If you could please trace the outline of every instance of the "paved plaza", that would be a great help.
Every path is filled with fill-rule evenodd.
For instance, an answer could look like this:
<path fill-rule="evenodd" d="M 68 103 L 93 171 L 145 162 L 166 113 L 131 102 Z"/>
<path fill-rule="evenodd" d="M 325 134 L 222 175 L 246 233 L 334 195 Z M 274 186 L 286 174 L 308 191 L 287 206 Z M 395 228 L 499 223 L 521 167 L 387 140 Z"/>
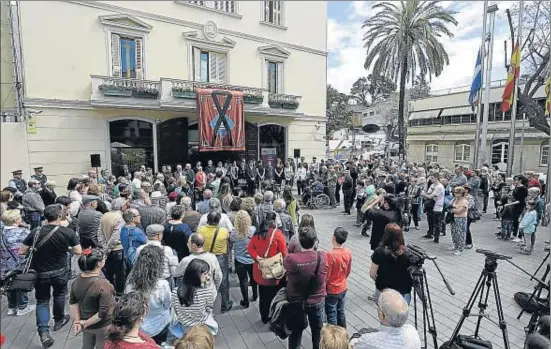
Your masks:
<path fill-rule="evenodd" d="M 437 245 L 420 237 L 426 232 L 426 221 L 422 220 L 420 231 L 413 230 L 406 234 L 406 242 L 418 245 L 426 249 L 429 254 L 437 256 L 437 262 L 454 290 L 455 296 L 449 294 L 434 265 L 429 260 L 425 263 L 434 309 L 439 345 L 450 336 L 472 291 L 484 265 L 484 256 L 468 249 L 462 256 L 455 256 L 446 249 L 452 244 L 450 234 L 441 238 L 441 243 Z M 373 302 L 367 299 L 374 291 L 374 283 L 369 276 L 370 254 L 368 239 L 361 236 L 358 228 L 353 227 L 355 216 L 342 216 L 340 208 L 331 210 L 309 212 L 314 215 L 322 249 L 330 249 L 332 231 L 339 225 L 349 229 L 350 234 L 347 245 L 353 252 L 353 267 L 349 282 L 346 312 L 349 333 L 351 334 L 362 328 L 378 326 L 377 312 Z M 234 301 L 234 307 L 229 313 L 215 316 L 221 328 L 216 338 L 216 348 L 249 349 L 269 349 L 286 348 L 286 342 L 277 339 L 260 320 L 256 302 L 248 309 L 243 309 L 239 306 L 240 294 L 236 277 L 232 276 L 231 295 Z M 530 282 L 528 276 L 508 263 L 500 260 L 497 272 L 503 307 L 507 323 L 511 348 L 522 348 L 524 337 L 523 327 L 528 321 L 528 316 L 524 315 L 520 320 L 516 319 L 520 309 L 513 299 L 514 293 L 518 291 L 532 292 L 535 282 Z M 550 228 L 540 228 L 534 255 L 528 256 L 516 253 L 516 244 L 496 240 L 494 236 L 497 224 L 488 213 L 480 222 L 473 224 L 472 228 L 475 247 L 493 250 L 513 257 L 513 262 L 530 272 L 535 271 L 545 254 L 543 250 L 545 240 L 549 239 Z M 1 312 L 1 330 L 6 336 L 5 348 L 15 349 L 40 348 L 39 340 L 36 331 L 34 313 L 19 317 L 6 317 L 7 303 L 3 297 Z M 53 334 L 55 340 L 54 349 L 71 349 L 80 347 L 82 338 L 74 335 L 68 326 L 61 331 Z M 489 319 L 483 319 L 480 329 L 480 335 L 494 344 L 494 348 L 504 348 L 501 332 Z M 491 295 L 487 313 L 492 321 L 497 321 L 497 314 L 494 300 Z M 473 334 L 476 318 L 470 318 L 463 327 L 462 334 Z M 311 348 L 310 334 L 304 334 L 303 339 L 303 347 Z"/>

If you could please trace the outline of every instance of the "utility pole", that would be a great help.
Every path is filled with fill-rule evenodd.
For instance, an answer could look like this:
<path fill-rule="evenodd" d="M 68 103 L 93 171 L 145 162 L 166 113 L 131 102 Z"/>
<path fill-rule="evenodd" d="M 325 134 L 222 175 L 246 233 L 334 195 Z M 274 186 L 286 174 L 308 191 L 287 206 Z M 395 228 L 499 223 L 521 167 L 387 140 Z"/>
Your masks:
<path fill-rule="evenodd" d="M 519 68 L 519 73 L 516 77 L 514 81 L 513 98 L 513 103 L 511 117 L 511 127 L 510 131 L 508 152 L 507 163 L 507 175 L 508 177 L 512 176 L 514 159 L 515 137 L 516 120 L 518 101 L 517 94 L 519 85 L 520 71 L 520 66 Z M 524 6 L 524 1 L 521 0 L 519 7 L 518 30 L 519 56 L 521 55 L 522 51 L 522 25 Z M 513 52 L 516 44 L 513 41 Z"/>
<path fill-rule="evenodd" d="M 478 167 L 479 159 L 480 142 L 481 124 L 482 98 L 481 90 L 479 90 L 478 95 L 478 102 L 476 116 L 475 146 L 473 163 L 474 167 Z M 483 26 L 481 40 L 481 46 L 480 50 L 481 60 L 481 76 L 484 77 L 485 67 L 485 60 L 486 54 L 485 43 L 486 39 L 487 17 L 488 1 L 484 1 L 483 18 Z M 485 82 L 488 85 L 488 81 L 483 81 L 483 86 Z"/>
<path fill-rule="evenodd" d="M 486 82 L 484 94 L 484 109 L 482 121 L 482 129 L 480 135 L 480 144 L 477 168 L 481 168 L 483 164 L 487 162 L 487 134 L 489 114 L 490 104 L 491 76 L 493 57 L 494 36 L 495 26 L 495 18 L 498 7 L 496 4 L 492 4 L 485 10 L 490 16 L 490 33 L 488 37 L 488 51 L 489 49 L 487 68 L 485 71 L 486 75 L 485 80 Z"/>
<path fill-rule="evenodd" d="M 525 113 L 523 113 L 522 118 L 521 141 L 520 139 L 520 153 L 519 168 L 519 172 L 522 173 L 523 173 L 523 166 L 524 152 L 524 148 L 525 128 L 525 121 L 526 117 Z"/>

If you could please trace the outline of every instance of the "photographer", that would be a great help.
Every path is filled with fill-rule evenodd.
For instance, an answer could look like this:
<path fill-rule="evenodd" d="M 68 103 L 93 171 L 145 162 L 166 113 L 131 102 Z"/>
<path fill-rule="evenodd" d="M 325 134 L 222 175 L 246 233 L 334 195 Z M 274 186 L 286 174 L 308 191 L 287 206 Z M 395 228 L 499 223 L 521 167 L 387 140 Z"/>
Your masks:
<path fill-rule="evenodd" d="M 370 272 L 370 277 L 375 281 L 376 287 L 376 291 L 373 298 L 376 302 L 381 292 L 388 288 L 398 291 L 404 298 L 409 305 L 411 298 L 410 294 L 413 285 L 413 281 L 409 272 L 410 263 L 405 244 L 402 230 L 398 224 L 391 223 L 386 226 L 380 245 L 374 251 L 371 257 L 372 261 Z"/>

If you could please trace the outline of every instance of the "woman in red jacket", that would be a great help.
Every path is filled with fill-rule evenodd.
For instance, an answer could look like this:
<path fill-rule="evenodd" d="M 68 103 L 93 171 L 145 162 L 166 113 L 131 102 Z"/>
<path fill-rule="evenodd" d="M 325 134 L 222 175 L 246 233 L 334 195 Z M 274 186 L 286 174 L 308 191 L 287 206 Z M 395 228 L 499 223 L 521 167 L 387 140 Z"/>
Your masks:
<path fill-rule="evenodd" d="M 276 228 L 276 213 L 271 211 L 266 213 L 266 216 L 259 230 L 255 232 L 247 248 L 251 256 L 255 261 L 253 267 L 253 279 L 259 286 L 259 309 L 262 322 L 266 324 L 270 321 L 269 312 L 271 302 L 279 289 L 278 287 L 280 280 L 276 279 L 264 279 L 259 268 L 259 261 L 263 259 L 272 257 L 280 253 L 285 257 L 287 254 L 286 240 L 282 232 Z"/>

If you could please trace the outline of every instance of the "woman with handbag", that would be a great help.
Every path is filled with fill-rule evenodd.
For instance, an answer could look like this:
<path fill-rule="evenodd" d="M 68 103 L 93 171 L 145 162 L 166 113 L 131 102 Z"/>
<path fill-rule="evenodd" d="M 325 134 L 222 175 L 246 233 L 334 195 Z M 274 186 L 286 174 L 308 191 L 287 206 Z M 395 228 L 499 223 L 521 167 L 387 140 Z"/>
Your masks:
<path fill-rule="evenodd" d="M 1 218 L 4 225 L 1 238 L 0 249 L 0 276 L 3 284 L 5 281 L 6 275 L 10 272 L 16 270 L 19 266 L 23 264 L 25 260 L 24 256 L 19 255 L 19 246 L 31 231 L 24 226 L 20 210 L 14 209 L 4 211 Z M 20 316 L 26 314 L 35 310 L 36 305 L 29 305 L 28 292 L 12 291 L 7 291 L 8 307 L 7 315 L 15 315 Z"/>
<path fill-rule="evenodd" d="M 107 328 L 111 323 L 112 313 L 115 303 L 115 293 L 114 288 L 109 281 L 104 278 L 101 271 L 105 264 L 106 254 L 100 249 L 85 249 L 77 261 L 82 273 L 72 284 L 69 299 L 69 304 L 74 321 L 73 326 L 73 331 L 75 335 L 83 332 L 82 341 L 82 349 L 103 349 L 105 340 Z"/>
<path fill-rule="evenodd" d="M 270 211 L 266 213 L 265 219 L 250 241 L 247 249 L 249 253 L 254 260 L 253 271 L 253 276 L 254 280 L 259 286 L 259 309 L 262 322 L 266 325 L 269 321 L 269 311 L 271 302 L 279 289 L 280 278 L 284 278 L 283 259 L 287 254 L 286 240 L 283 233 L 278 229 L 276 229 L 276 212 Z"/>
<path fill-rule="evenodd" d="M 451 220 L 451 230 L 453 246 L 447 249 L 454 252 L 454 255 L 461 255 L 465 246 L 465 242 L 467 233 L 467 217 L 469 208 L 469 204 L 467 198 L 467 192 L 465 188 L 458 186 L 453 189 L 454 199 L 450 202 L 451 212 L 453 215 L 453 220 Z"/>

